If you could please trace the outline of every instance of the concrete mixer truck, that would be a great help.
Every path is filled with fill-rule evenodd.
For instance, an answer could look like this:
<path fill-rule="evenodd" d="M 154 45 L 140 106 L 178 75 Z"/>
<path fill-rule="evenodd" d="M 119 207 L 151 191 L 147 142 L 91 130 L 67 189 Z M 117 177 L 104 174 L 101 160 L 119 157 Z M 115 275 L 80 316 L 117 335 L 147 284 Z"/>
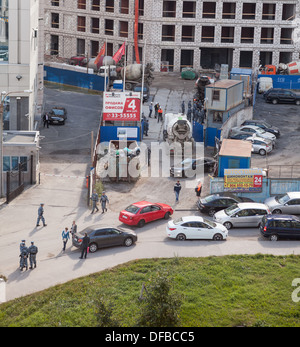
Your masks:
<path fill-rule="evenodd" d="M 184 143 L 188 142 L 192 144 L 191 150 L 193 149 L 195 144 L 194 140 L 192 136 L 192 125 L 187 119 L 186 115 L 180 114 L 166 113 L 164 118 L 163 133 L 163 139 L 170 145 L 174 143 L 180 143 L 184 150 Z M 175 152 L 171 149 L 170 153 L 172 154 Z"/>

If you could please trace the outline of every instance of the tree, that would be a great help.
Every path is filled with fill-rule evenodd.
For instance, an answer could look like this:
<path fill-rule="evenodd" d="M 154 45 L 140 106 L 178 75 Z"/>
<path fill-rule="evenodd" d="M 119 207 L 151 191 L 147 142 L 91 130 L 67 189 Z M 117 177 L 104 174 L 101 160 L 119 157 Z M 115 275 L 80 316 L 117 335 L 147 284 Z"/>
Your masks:
<path fill-rule="evenodd" d="M 167 272 L 158 272 L 155 277 L 151 278 L 146 287 L 146 295 L 143 299 L 141 305 L 141 312 L 137 324 L 138 326 L 149 327 L 174 327 L 179 325 L 180 321 L 179 313 L 182 303 L 182 295 L 176 293 L 172 293 L 172 280 Z"/>
<path fill-rule="evenodd" d="M 101 297 L 97 299 L 96 304 L 96 314 L 99 328 L 100 327 L 118 327 L 119 325 L 119 321 L 114 318 L 113 317 L 113 307 L 110 303 L 106 303 L 103 297 Z"/>

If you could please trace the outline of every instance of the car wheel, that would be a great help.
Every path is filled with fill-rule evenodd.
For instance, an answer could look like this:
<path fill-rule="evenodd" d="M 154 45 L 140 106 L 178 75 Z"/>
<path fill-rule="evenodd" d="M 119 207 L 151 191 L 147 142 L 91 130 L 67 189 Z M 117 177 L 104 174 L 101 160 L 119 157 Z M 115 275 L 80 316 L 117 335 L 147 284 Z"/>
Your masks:
<path fill-rule="evenodd" d="M 278 235 L 274 234 L 272 234 L 269 239 L 271 240 L 269 241 L 277 241 L 278 239 Z"/>
<path fill-rule="evenodd" d="M 186 240 L 186 236 L 185 235 L 181 233 L 182 234 L 178 234 L 176 237 L 176 239 L 182 241 Z"/>
<path fill-rule="evenodd" d="M 208 212 L 209 216 L 213 217 L 213 215 L 214 215 L 216 211 L 214 209 L 210 209 Z"/>
<path fill-rule="evenodd" d="M 262 149 L 261 150 L 260 148 L 259 153 L 261 156 L 265 156 L 266 154 L 266 150 Z"/>
<path fill-rule="evenodd" d="M 165 220 L 169 219 L 170 215 L 170 212 L 166 212 L 166 213 L 164 217 Z"/>
<path fill-rule="evenodd" d="M 226 222 L 223 224 L 228 230 L 232 228 L 232 224 L 230 222 Z"/>
<path fill-rule="evenodd" d="M 89 252 L 92 253 L 96 252 L 98 248 L 97 244 L 95 243 L 93 243 L 89 245 Z"/>
<path fill-rule="evenodd" d="M 277 104 L 278 102 L 278 100 L 277 99 L 273 99 L 272 102 L 272 104 Z"/>
<path fill-rule="evenodd" d="M 140 227 L 140 228 L 144 226 L 145 224 L 145 219 L 144 221 L 143 219 L 138 222 L 138 227 Z"/>
<path fill-rule="evenodd" d="M 213 237 L 213 240 L 218 241 L 222 241 L 223 240 L 223 236 L 222 235 L 218 233 L 219 234 L 215 234 Z"/>
<path fill-rule="evenodd" d="M 131 237 L 127 237 L 124 241 L 124 245 L 127 247 L 130 247 L 133 243 L 133 239 Z"/>
<path fill-rule="evenodd" d="M 283 212 L 279 209 L 274 209 L 272 212 L 272 214 L 280 214 Z"/>

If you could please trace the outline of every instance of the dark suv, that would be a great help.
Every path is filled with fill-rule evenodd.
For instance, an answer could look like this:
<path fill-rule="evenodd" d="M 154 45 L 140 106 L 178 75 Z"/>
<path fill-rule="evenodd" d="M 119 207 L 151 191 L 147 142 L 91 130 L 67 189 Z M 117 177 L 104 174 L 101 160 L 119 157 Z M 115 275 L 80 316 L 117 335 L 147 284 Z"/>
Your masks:
<path fill-rule="evenodd" d="M 266 102 L 270 102 L 274 104 L 281 103 L 293 103 L 297 105 L 300 105 L 300 94 L 294 92 L 290 90 L 273 90 L 267 94 L 265 98 Z"/>
<path fill-rule="evenodd" d="M 247 125 L 253 125 L 261 128 L 267 132 L 269 132 L 275 135 L 277 139 L 279 136 L 280 138 L 280 132 L 278 128 L 273 126 L 269 124 L 263 120 L 249 119 L 250 120 L 245 120 L 242 124 L 242 126 Z"/>
<path fill-rule="evenodd" d="M 281 215 L 268 215 L 263 217 L 260 226 L 260 232 L 264 237 L 268 238 L 272 241 L 276 241 L 280 238 L 293 239 L 300 239 L 300 222 L 299 218 L 293 215 L 285 215 L 279 214 Z"/>

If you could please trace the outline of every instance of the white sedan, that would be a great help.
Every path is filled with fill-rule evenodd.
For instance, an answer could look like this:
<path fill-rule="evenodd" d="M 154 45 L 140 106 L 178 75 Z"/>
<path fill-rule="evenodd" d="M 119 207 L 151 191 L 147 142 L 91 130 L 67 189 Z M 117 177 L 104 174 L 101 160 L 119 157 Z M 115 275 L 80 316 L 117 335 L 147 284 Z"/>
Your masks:
<path fill-rule="evenodd" d="M 166 228 L 167 236 L 178 240 L 193 239 L 206 239 L 221 240 L 226 239 L 228 235 L 228 231 L 226 227 L 219 223 L 214 222 L 202 217 L 192 216 L 188 216 L 186 217 L 182 217 L 176 220 L 169 221 Z"/>

